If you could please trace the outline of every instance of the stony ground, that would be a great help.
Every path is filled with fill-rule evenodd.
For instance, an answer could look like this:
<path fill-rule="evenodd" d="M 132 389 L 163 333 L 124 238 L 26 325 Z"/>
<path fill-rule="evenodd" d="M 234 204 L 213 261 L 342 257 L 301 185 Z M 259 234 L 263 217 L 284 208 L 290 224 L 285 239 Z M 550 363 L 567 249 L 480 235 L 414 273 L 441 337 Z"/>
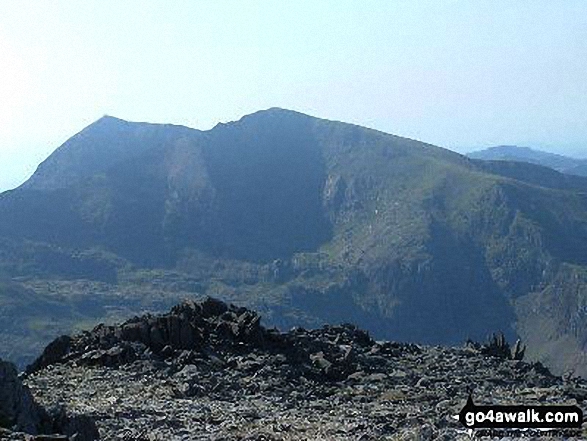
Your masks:
<path fill-rule="evenodd" d="M 471 390 L 476 404 L 578 404 L 587 414 L 587 383 L 579 379 L 554 377 L 540 365 L 489 355 L 486 346 L 470 345 L 461 348 L 431 347 L 374 341 L 365 333 L 351 326 L 327 327 L 312 331 L 297 329 L 284 334 L 261 327 L 257 316 L 249 311 L 211 301 L 177 307 L 165 316 L 136 318 L 118 327 L 102 327 L 54 345 L 36 363 L 25 380 L 37 401 L 46 407 L 64 403 L 70 412 L 94 417 L 102 439 L 107 440 L 455 440 L 470 438 L 453 416 L 459 413 Z M 587 429 L 582 434 L 567 439 L 587 439 Z"/>

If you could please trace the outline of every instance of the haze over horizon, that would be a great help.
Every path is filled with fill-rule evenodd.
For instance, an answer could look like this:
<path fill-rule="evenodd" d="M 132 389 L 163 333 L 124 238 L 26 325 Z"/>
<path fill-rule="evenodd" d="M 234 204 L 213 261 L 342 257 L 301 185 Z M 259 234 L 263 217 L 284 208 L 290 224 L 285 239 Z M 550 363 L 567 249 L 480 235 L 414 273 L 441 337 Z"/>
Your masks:
<path fill-rule="evenodd" d="M 460 151 L 503 144 L 525 146 L 581 157 L 587 156 L 587 85 L 584 80 L 587 62 L 587 3 L 579 1 L 556 2 L 456 1 L 371 2 L 367 5 L 348 1 L 276 3 L 268 1 L 173 2 L 151 1 L 50 2 L 10 0 L 0 3 L 0 164 L 0 192 L 21 184 L 35 169 L 37 165 L 68 138 L 105 114 L 128 120 L 179 124 L 203 130 L 268 107 L 283 107 L 327 119 L 353 123 Z"/>

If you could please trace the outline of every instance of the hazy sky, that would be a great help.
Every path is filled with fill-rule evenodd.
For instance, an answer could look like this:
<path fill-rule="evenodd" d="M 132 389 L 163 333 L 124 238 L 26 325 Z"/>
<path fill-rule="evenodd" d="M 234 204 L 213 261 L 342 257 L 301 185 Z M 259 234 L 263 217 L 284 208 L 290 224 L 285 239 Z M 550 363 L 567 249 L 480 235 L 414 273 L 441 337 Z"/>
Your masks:
<path fill-rule="evenodd" d="M 459 150 L 502 144 L 526 145 L 587 156 L 587 1 L 519 0 L 414 1 L 274 0 L 100 1 L 1 0 L 0 11 L 0 191 L 16 186 L 32 173 L 39 162 L 73 134 L 105 114 L 136 121 L 167 122 L 205 129 L 263 108 L 284 107 L 321 117 L 355 123 Z"/>

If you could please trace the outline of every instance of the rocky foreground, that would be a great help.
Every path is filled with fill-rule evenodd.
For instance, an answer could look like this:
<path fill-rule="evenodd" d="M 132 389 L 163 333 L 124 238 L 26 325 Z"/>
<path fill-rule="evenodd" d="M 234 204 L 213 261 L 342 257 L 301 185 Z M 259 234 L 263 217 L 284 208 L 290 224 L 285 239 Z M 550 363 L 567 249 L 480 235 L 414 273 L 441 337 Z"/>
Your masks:
<path fill-rule="evenodd" d="M 95 437 L 87 422 L 92 420 L 103 440 L 409 440 L 413 439 L 434 440 L 471 439 L 454 416 L 461 410 L 471 390 L 477 404 L 577 404 L 586 412 L 587 383 L 579 378 L 553 376 L 542 365 L 522 362 L 519 347 L 512 355 L 507 344 L 497 339 L 490 345 L 468 344 L 462 348 L 431 347 L 389 342 L 376 342 L 366 333 L 350 325 L 328 326 L 315 330 L 295 329 L 285 333 L 262 327 L 257 313 L 210 299 L 200 303 L 188 302 L 175 307 L 166 315 L 137 317 L 117 326 L 100 326 L 74 337 L 62 337 L 54 341 L 28 369 L 24 380 L 39 406 L 48 409 L 58 408 L 70 418 L 86 418 L 83 430 L 76 434 L 71 423 L 66 436 L 79 440 Z M 4 430 L 0 438 L 27 439 L 26 435 Z M 567 439 L 583 439 L 587 433 L 584 428 Z M 31 433 L 31 428 L 16 425 L 12 428 Z"/>

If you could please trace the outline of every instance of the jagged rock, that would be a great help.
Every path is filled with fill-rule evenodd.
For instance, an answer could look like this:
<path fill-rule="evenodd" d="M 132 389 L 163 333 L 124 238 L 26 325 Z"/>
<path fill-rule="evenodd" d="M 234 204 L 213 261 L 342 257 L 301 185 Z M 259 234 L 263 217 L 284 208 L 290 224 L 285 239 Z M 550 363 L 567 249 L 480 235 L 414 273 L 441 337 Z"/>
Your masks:
<path fill-rule="evenodd" d="M 514 348 L 512 350 L 511 354 L 511 358 L 514 360 L 523 360 L 525 353 L 526 348 L 524 344 L 523 346 L 520 339 L 518 339 L 515 344 Z"/>
<path fill-rule="evenodd" d="M 0 360 L 0 427 L 35 434 L 42 430 L 45 416 L 42 408 L 36 404 L 28 388 L 24 386 L 18 376 L 16 368 L 12 363 L 6 362 Z"/>
<path fill-rule="evenodd" d="M 78 360 L 82 363 L 89 365 L 116 366 L 134 361 L 140 353 L 144 353 L 144 346 L 141 344 L 134 344 L 127 342 L 122 342 L 108 349 L 98 349 L 87 352 L 80 356 Z"/>
<path fill-rule="evenodd" d="M 507 342 L 503 333 L 500 332 L 492 334 L 492 335 L 486 344 L 481 347 L 481 350 L 484 354 L 504 359 L 508 359 L 511 358 L 511 352 L 509 344 Z"/>
<path fill-rule="evenodd" d="M 50 364 L 34 371 L 25 381 L 44 406 L 67 405 L 71 415 L 86 414 L 95 419 L 104 440 L 137 439 L 192 439 L 196 440 L 289 439 L 356 439 L 391 440 L 404 439 L 459 440 L 469 439 L 453 416 L 459 412 L 472 390 L 478 403 L 507 404 L 565 404 L 578 402 L 585 408 L 587 384 L 578 378 L 570 382 L 554 376 L 539 363 L 526 363 L 517 359 L 505 340 L 497 336 L 486 346 L 471 343 L 461 348 L 429 347 L 397 342 L 374 342 L 367 333 L 351 325 L 327 326 L 313 330 L 297 328 L 285 333 L 264 328 L 255 312 L 207 298 L 202 303 L 186 302 L 159 316 L 136 317 L 119 326 L 101 326 L 71 338 L 68 350 Z M 68 433 L 63 423 L 60 430 Z"/>
<path fill-rule="evenodd" d="M 66 412 L 65 408 L 61 406 L 58 411 L 48 411 L 36 403 L 28 387 L 23 385 L 14 365 L 0 360 L 0 439 L 26 440 L 43 441 L 60 440 L 91 441 L 99 439 L 99 434 L 93 419 L 83 414 L 71 414 Z M 61 350 L 54 345 L 52 350 L 47 354 L 55 354 Z M 66 339 L 60 338 L 59 344 L 63 343 Z"/>
<path fill-rule="evenodd" d="M 27 368 L 27 372 L 32 372 L 47 366 L 63 360 L 69 352 L 71 348 L 71 337 L 65 335 L 57 338 L 47 346 L 40 357 Z"/>
<path fill-rule="evenodd" d="M 201 305 L 201 312 L 204 318 L 209 318 L 215 316 L 219 316 L 228 310 L 227 305 L 223 302 L 219 300 L 211 298 L 207 298 Z"/>

